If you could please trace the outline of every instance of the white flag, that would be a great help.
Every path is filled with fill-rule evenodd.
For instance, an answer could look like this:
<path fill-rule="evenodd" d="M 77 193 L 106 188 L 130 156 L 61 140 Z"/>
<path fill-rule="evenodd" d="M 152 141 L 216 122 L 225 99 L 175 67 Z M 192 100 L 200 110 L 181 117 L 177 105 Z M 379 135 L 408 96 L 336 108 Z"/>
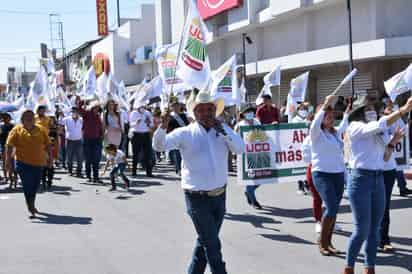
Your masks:
<path fill-rule="evenodd" d="M 161 97 L 162 91 L 162 81 L 159 75 L 155 77 L 149 83 L 145 84 L 143 88 L 139 91 L 137 92 L 134 103 L 134 108 L 136 108 L 141 105 L 146 105 L 150 99 L 157 97 Z"/>
<path fill-rule="evenodd" d="M 106 98 L 108 93 L 108 83 L 109 79 L 107 75 L 104 73 L 103 73 L 97 78 L 96 85 L 96 93 L 99 98 L 99 100 L 104 101 L 105 101 Z"/>
<path fill-rule="evenodd" d="M 294 115 L 296 111 L 297 106 L 297 102 L 295 100 L 291 95 L 290 92 L 287 97 L 287 103 L 285 113 L 288 117 L 288 122 L 290 123 L 293 118 Z"/>
<path fill-rule="evenodd" d="M 295 102 L 304 102 L 305 100 L 308 82 L 309 76 L 309 71 L 308 71 L 291 80 L 290 87 L 290 91 L 289 93 L 293 98 Z"/>
<path fill-rule="evenodd" d="M 31 83 L 30 88 L 30 94 L 34 104 L 48 105 L 49 103 L 48 92 L 49 94 L 48 87 L 48 77 L 45 69 L 44 66 L 41 66 L 35 77 L 34 81 Z"/>
<path fill-rule="evenodd" d="M 175 43 L 156 48 L 156 58 L 158 66 L 158 71 L 161 78 L 163 82 L 163 87 L 165 92 L 170 93 L 172 90 L 173 85 L 173 93 L 176 94 L 182 93 L 186 90 L 190 89 L 179 76 L 175 75 L 176 66 L 176 62 L 178 53 L 179 43 Z"/>
<path fill-rule="evenodd" d="M 88 70 L 84 79 L 83 84 L 83 92 L 84 96 L 93 96 L 95 93 L 97 88 L 97 84 L 95 71 L 93 66 L 91 66 Z"/>
<path fill-rule="evenodd" d="M 271 94 L 270 86 L 268 85 L 264 85 L 264 86 L 261 91 L 257 97 L 255 102 L 257 107 L 263 103 L 263 98 L 261 98 L 265 95 L 270 95 L 272 98 L 272 92 Z"/>
<path fill-rule="evenodd" d="M 412 64 L 410 65 L 409 65 L 407 69 L 397 74 L 388 80 L 384 82 L 385 89 L 392 102 L 396 101 L 397 96 L 410 90 L 411 90 L 412 86 Z"/>
<path fill-rule="evenodd" d="M 209 40 L 210 35 L 204 22 L 200 15 L 194 0 L 190 0 L 190 4 L 185 24 L 181 42 L 181 51 L 178 57 L 176 74 L 189 86 L 197 88 L 201 90 L 205 88 L 208 84 L 210 79 L 210 67 L 208 55 L 207 41 Z"/>
<path fill-rule="evenodd" d="M 275 69 L 269 73 L 265 75 L 263 79 L 264 81 L 264 85 L 269 87 L 274 86 L 278 86 L 280 85 L 281 77 L 281 67 L 280 65 L 276 67 L 275 68 Z"/>
<path fill-rule="evenodd" d="M 246 102 L 246 94 L 247 92 L 244 79 L 243 77 L 240 87 L 239 86 L 236 93 L 236 97 L 235 101 L 238 107 L 240 107 L 240 105 Z"/>
<path fill-rule="evenodd" d="M 236 63 L 236 56 L 234 55 L 216 70 L 212 72 L 212 76 L 211 95 L 215 98 L 219 98 L 217 97 L 223 98 L 225 102 L 225 106 L 229 106 L 237 104 L 237 94 L 236 96 L 237 90 L 237 86 Z"/>

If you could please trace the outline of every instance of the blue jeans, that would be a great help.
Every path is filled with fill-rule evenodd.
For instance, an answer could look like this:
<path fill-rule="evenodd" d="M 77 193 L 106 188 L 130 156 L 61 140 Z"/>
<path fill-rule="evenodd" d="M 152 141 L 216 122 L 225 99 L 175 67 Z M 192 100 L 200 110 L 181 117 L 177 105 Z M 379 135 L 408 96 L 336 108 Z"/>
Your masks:
<path fill-rule="evenodd" d="M 171 150 L 170 153 L 170 155 L 172 159 L 172 161 L 175 166 L 176 173 L 179 173 L 181 170 L 181 163 L 182 159 L 179 150 Z"/>
<path fill-rule="evenodd" d="M 24 162 L 17 161 L 16 164 L 16 170 L 20 177 L 22 182 L 24 194 L 27 203 L 32 200 L 33 201 L 35 200 L 37 191 L 39 187 L 41 180 L 43 172 L 43 167 L 41 166 L 35 166 L 23 163 Z"/>
<path fill-rule="evenodd" d="M 348 185 L 348 193 L 350 204 L 352 210 L 355 229 L 351 236 L 348 247 L 347 256 L 347 266 L 354 267 L 356 259 L 364 242 L 365 242 L 365 267 L 374 267 L 376 262 L 377 247 L 379 240 L 380 227 L 384 213 L 385 203 L 385 191 L 383 173 L 382 171 L 375 171 L 359 169 L 354 169 L 350 171 L 351 178 Z"/>
<path fill-rule="evenodd" d="M 84 139 L 83 144 L 83 149 L 85 161 L 86 173 L 87 178 L 91 178 L 91 169 L 93 169 L 93 177 L 94 179 L 98 179 L 98 172 L 102 154 L 102 141 L 101 137 L 96 139 Z"/>
<path fill-rule="evenodd" d="M 407 185 L 407 183 L 405 179 L 404 172 L 403 170 L 400 170 L 396 171 L 396 178 L 398 187 L 400 191 L 402 191 L 406 189 Z"/>
<path fill-rule="evenodd" d="M 320 196 L 325 205 L 325 209 L 323 214 L 323 218 L 328 217 L 332 218 L 336 218 L 339 208 L 341 200 L 343 195 L 345 182 L 345 177 L 344 173 L 329 173 L 316 171 L 312 172 L 312 176 L 314 185 Z"/>
<path fill-rule="evenodd" d="M 120 177 L 126 182 L 130 182 L 129 181 L 127 177 L 124 173 L 124 172 L 126 168 L 126 163 L 120 163 L 116 165 L 115 165 L 111 171 L 110 173 L 110 177 L 112 181 L 113 183 L 113 181 L 119 173 Z"/>
<path fill-rule="evenodd" d="M 253 205 L 254 204 L 257 202 L 255 191 L 256 193 L 256 189 L 261 185 L 247 185 L 245 189 L 246 189 L 246 194 L 248 198 L 249 198 Z"/>
<path fill-rule="evenodd" d="M 392 170 L 384 171 L 383 174 L 384 178 L 385 194 L 385 201 L 386 201 L 385 205 L 384 216 L 381 225 L 381 239 L 380 243 L 384 245 L 386 244 L 390 244 L 389 232 L 390 220 L 390 211 L 391 197 L 397 171 L 394 169 Z"/>
<path fill-rule="evenodd" d="M 223 260 L 221 250 L 221 243 L 219 237 L 219 233 L 224 217 L 226 209 L 226 193 L 216 197 L 210 197 L 203 195 L 185 193 L 185 197 L 187 208 L 187 213 L 191 218 L 198 236 L 194 250 L 192 260 L 188 270 L 188 274 L 203 274 L 205 271 L 207 263 L 208 263 L 212 274 L 227 274 Z"/>
<path fill-rule="evenodd" d="M 77 164 L 76 169 L 76 174 L 79 175 L 81 174 L 83 157 L 82 148 L 82 141 L 80 140 L 67 140 L 66 148 L 68 172 L 71 174 L 73 171 L 73 163 L 75 158 Z"/>

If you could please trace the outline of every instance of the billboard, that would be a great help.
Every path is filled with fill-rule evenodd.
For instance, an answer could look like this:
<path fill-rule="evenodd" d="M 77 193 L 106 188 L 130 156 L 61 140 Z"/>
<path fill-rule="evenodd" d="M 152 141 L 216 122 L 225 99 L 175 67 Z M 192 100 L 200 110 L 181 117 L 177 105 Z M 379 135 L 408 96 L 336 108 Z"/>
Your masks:
<path fill-rule="evenodd" d="M 197 0 L 197 5 L 201 16 L 204 20 L 212 17 L 223 12 L 240 6 L 243 4 L 243 0 Z"/>
<path fill-rule="evenodd" d="M 108 25 L 107 6 L 107 0 L 96 0 L 97 19 L 98 33 L 99 36 L 104 36 L 108 35 Z"/>

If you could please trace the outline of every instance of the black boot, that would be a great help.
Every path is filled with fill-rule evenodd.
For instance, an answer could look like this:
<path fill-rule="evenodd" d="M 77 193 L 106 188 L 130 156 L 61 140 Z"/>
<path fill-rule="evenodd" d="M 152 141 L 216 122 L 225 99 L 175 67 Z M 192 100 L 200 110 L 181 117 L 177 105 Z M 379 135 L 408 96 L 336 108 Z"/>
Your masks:
<path fill-rule="evenodd" d="M 110 177 L 112 187 L 111 188 L 109 191 L 115 191 L 116 189 L 115 177 L 113 176 Z"/>

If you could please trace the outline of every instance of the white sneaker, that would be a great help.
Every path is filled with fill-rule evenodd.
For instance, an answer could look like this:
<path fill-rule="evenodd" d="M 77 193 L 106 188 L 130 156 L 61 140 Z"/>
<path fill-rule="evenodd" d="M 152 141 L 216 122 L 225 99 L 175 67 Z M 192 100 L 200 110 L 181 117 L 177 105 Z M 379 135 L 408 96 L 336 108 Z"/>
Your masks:
<path fill-rule="evenodd" d="M 306 195 L 306 191 L 305 193 L 304 191 L 300 189 L 295 192 L 299 195 Z"/>
<path fill-rule="evenodd" d="M 335 223 L 334 230 L 335 232 L 339 232 L 344 230 L 343 229 L 339 224 Z"/>
<path fill-rule="evenodd" d="M 316 233 L 320 234 L 322 229 L 322 226 L 320 222 L 317 222 L 315 226 L 315 229 Z"/>

